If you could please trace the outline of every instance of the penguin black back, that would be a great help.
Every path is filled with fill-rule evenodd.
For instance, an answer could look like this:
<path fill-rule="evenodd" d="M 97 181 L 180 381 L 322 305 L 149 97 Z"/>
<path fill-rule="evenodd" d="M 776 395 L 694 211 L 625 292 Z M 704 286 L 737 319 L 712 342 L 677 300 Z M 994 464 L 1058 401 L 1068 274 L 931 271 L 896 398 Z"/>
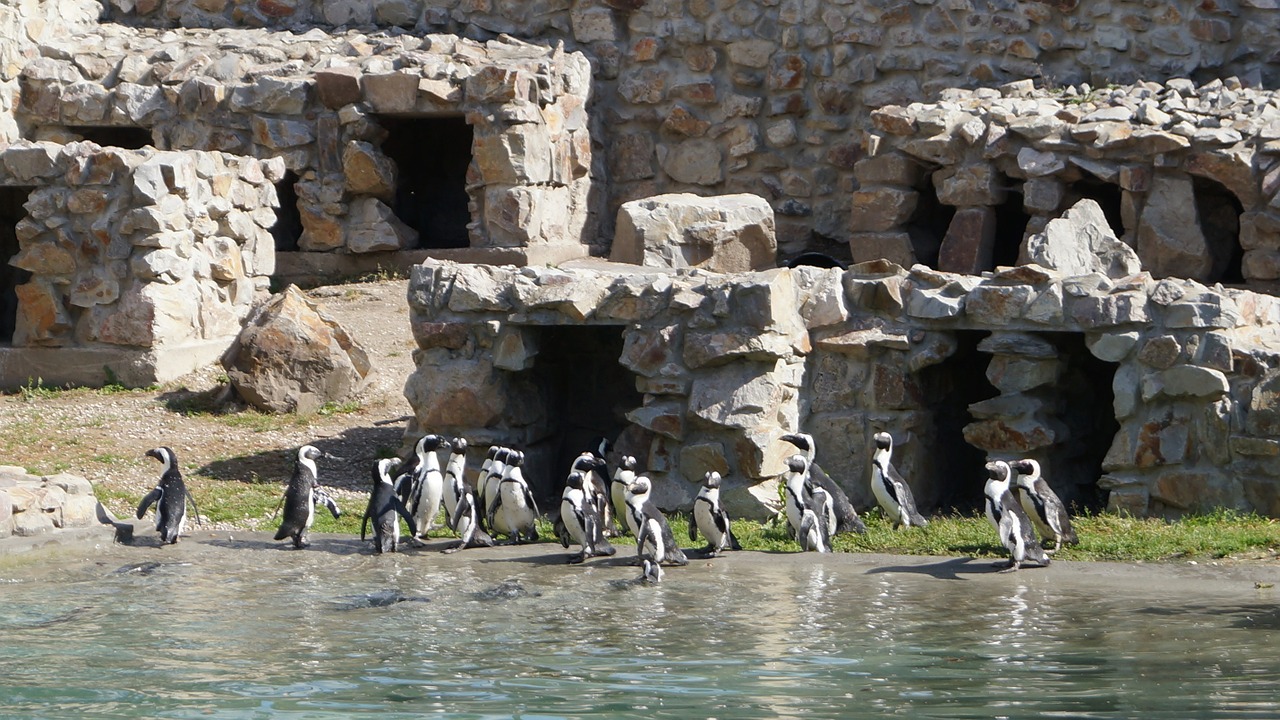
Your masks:
<path fill-rule="evenodd" d="M 137 509 L 137 518 L 142 520 L 148 507 L 154 503 L 156 507 L 157 530 L 163 543 L 176 544 L 185 527 L 186 513 L 186 504 L 189 498 L 195 511 L 198 523 L 200 513 L 195 505 L 194 498 L 190 498 L 180 471 L 174 451 L 167 447 L 158 447 L 144 453 L 158 460 L 164 464 L 161 477 L 156 487 L 144 497 Z"/>

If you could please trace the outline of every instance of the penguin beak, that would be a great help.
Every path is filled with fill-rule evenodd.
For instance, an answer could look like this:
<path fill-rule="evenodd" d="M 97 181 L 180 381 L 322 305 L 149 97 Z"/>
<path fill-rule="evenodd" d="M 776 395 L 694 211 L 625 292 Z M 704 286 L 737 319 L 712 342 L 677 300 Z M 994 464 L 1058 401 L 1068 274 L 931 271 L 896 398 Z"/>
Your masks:
<path fill-rule="evenodd" d="M 323 458 L 340 461 L 345 461 L 346 458 L 334 455 L 330 453 L 326 452 L 322 452 L 321 454 Z"/>

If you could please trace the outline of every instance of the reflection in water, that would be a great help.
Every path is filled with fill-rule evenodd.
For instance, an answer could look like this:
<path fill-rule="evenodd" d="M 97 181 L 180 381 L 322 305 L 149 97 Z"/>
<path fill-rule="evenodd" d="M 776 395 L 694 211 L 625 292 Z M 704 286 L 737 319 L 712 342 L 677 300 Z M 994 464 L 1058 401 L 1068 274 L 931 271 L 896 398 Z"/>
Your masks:
<path fill-rule="evenodd" d="M 903 572 L 864 573 L 834 561 L 789 562 L 786 557 L 736 573 L 723 562 L 671 572 L 660 586 L 616 582 L 635 569 L 603 565 L 569 568 L 496 560 L 438 563 L 424 553 L 382 557 L 221 548 L 188 563 L 161 563 L 147 572 L 113 572 L 139 556 L 119 548 L 120 563 L 86 564 L 50 576 L 6 570 L 0 581 L 0 692 L 7 717 L 350 717 L 370 714 L 399 719 L 440 712 L 455 717 L 858 717 L 967 718 L 1059 716 L 1109 718 L 1272 717 L 1280 665 L 1274 660 L 1275 608 L 1270 606 L 1218 608 L 1208 604 L 1156 608 L 1149 598 L 1098 595 L 1010 577 L 1007 583 L 954 582 Z M 481 593 L 508 583 L 522 592 Z"/>

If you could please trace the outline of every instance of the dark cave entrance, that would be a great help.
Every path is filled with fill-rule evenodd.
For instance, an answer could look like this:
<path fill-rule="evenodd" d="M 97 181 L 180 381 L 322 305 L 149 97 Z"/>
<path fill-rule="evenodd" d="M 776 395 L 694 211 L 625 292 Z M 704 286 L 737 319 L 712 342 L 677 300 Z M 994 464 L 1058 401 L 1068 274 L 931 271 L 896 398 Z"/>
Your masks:
<path fill-rule="evenodd" d="M 932 172 L 925 172 L 923 181 L 916 188 L 918 195 L 916 209 L 906 224 L 906 230 L 909 236 L 917 262 L 936 269 L 939 262 L 939 251 L 956 212 L 955 207 L 942 204 L 939 199 L 932 178 Z"/>
<path fill-rule="evenodd" d="M 991 355 L 978 350 L 978 345 L 987 332 L 966 330 L 954 332 L 957 350 L 943 362 L 923 369 L 919 374 L 932 414 L 932 446 L 923 460 L 932 464 L 926 471 L 934 480 L 933 498 L 917 493 L 917 503 L 924 508 L 935 508 L 939 511 L 971 513 L 982 509 L 986 454 L 965 441 L 962 429 L 975 420 L 968 410 L 970 405 L 996 396 L 1000 392 L 987 381 L 986 372 Z"/>
<path fill-rule="evenodd" d="M 537 355 L 528 376 L 537 389 L 542 409 L 542 425 L 530 440 L 529 452 L 541 461 L 525 473 L 537 500 L 558 503 L 571 462 L 582 452 L 592 448 L 596 439 L 602 436 L 614 441 L 629 424 L 625 414 L 643 404 L 643 396 L 636 388 L 636 376 L 618 361 L 623 354 L 624 338 L 621 326 L 548 326 L 537 328 Z"/>
<path fill-rule="evenodd" d="M 1056 397 L 1057 419 L 1066 427 L 1066 439 L 1049 448 L 1046 479 L 1068 508 L 1075 510 L 1102 511 L 1107 505 L 1107 492 L 1098 486 L 1104 460 L 1119 430 L 1119 423 L 1115 417 L 1113 383 L 1118 364 L 1097 359 L 1087 348 L 1084 335 L 1079 333 L 1043 333 L 1042 337 L 1054 344 L 1065 367 L 1059 382 L 1052 387 Z"/>
<path fill-rule="evenodd" d="M 1243 249 L 1239 240 L 1240 217 L 1244 209 L 1238 198 L 1220 182 L 1193 175 L 1193 188 L 1199 224 L 1213 260 L 1213 265 L 1206 279 L 1206 283 L 1243 284 L 1244 280 L 1242 269 Z"/>
<path fill-rule="evenodd" d="M 1023 182 L 1006 177 L 1001 177 L 1003 184 L 1008 188 L 1005 201 L 995 207 L 995 228 L 992 259 L 993 263 L 992 269 L 1003 266 L 1012 267 L 1017 265 L 1021 246 L 1031 217 L 1024 208 Z"/>
<path fill-rule="evenodd" d="M 29 281 L 32 273 L 10 265 L 9 262 L 20 250 L 16 232 L 16 225 L 27 214 L 24 205 L 35 188 L 29 187 L 0 187 L 0 344 L 8 345 L 12 343 L 16 325 L 18 302 L 16 287 Z"/>
<path fill-rule="evenodd" d="M 67 128 L 69 132 L 80 136 L 83 140 L 93 142 L 103 147 L 116 147 L 136 150 L 153 144 L 151 132 L 148 128 L 128 126 L 72 126 Z"/>
<path fill-rule="evenodd" d="M 1122 190 L 1118 185 L 1106 182 L 1088 173 L 1068 186 L 1062 207 L 1069 208 L 1082 199 L 1091 199 L 1098 203 L 1109 226 L 1117 238 L 1124 239 L 1126 230 L 1122 218 Z"/>
<path fill-rule="evenodd" d="M 290 169 L 281 180 L 275 184 L 278 201 L 278 206 L 275 211 L 276 221 L 271 230 L 276 251 L 281 252 L 290 252 L 299 250 L 299 241 L 303 231 L 296 187 L 299 177 Z"/>
<path fill-rule="evenodd" d="M 397 165 L 397 185 L 392 209 L 400 220 L 418 232 L 418 249 L 465 248 L 471 246 L 467 226 L 472 221 L 467 190 L 467 172 L 472 160 L 473 129 L 462 116 L 412 118 L 382 117 L 378 120 L 388 134 L 380 149 Z"/>

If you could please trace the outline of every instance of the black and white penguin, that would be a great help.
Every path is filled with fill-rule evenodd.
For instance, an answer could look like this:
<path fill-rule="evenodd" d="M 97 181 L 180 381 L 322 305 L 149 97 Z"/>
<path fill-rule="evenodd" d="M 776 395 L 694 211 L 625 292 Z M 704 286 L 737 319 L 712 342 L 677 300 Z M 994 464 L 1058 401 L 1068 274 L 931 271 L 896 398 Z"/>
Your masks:
<path fill-rule="evenodd" d="M 785 512 L 790 532 L 804 551 L 831 552 L 830 540 L 832 536 L 828 511 L 825 495 L 819 500 L 820 504 L 815 505 L 813 497 L 809 490 L 808 472 L 809 468 L 807 459 L 802 455 L 797 454 L 790 457 L 787 462 L 788 470 L 782 475 L 786 495 Z"/>
<path fill-rule="evenodd" d="M 464 476 L 466 465 L 466 452 L 469 445 L 464 437 L 456 437 L 449 441 L 450 453 L 444 472 L 443 505 L 445 512 L 445 521 L 448 528 L 453 531 L 458 532 L 452 519 L 462 498 L 468 491 Z"/>
<path fill-rule="evenodd" d="M 412 537 L 424 539 L 433 527 L 442 503 L 444 492 L 444 480 L 436 450 L 449 448 L 449 444 L 443 437 L 433 434 L 428 434 L 419 439 L 415 445 L 416 464 L 409 499 L 405 504 L 414 518 L 417 531 Z"/>
<path fill-rule="evenodd" d="M 323 456 L 323 452 L 311 445 L 304 445 L 298 450 L 294 471 L 282 498 L 283 512 L 282 522 L 274 538 L 277 541 L 292 537 L 295 548 L 301 549 L 308 546 L 307 533 L 314 523 L 316 506 L 325 506 L 335 518 L 340 517 L 340 511 L 336 503 L 318 483 L 318 469 L 315 461 Z"/>
<path fill-rule="evenodd" d="M 560 519 L 565 532 L 560 538 L 562 545 L 567 549 L 572 541 L 583 548 L 580 554 L 570 556 L 569 563 L 580 563 L 593 556 L 613 556 L 617 551 L 603 536 L 603 525 L 597 502 L 589 496 L 587 488 L 592 482 L 583 473 L 575 471 L 569 474 L 562 496 L 560 508 Z"/>
<path fill-rule="evenodd" d="M 494 497 L 490 501 L 487 513 L 491 535 L 501 534 L 507 536 L 514 543 L 532 542 L 538 539 L 536 524 L 539 511 L 529 486 L 523 477 L 521 466 L 525 455 L 519 451 L 511 451 Z"/>
<path fill-rule="evenodd" d="M 875 450 L 872 457 L 871 488 L 880 506 L 892 521 L 894 527 L 926 526 L 928 522 L 918 513 L 910 488 L 891 462 L 893 443 L 892 437 L 886 432 L 879 432 L 874 435 Z"/>
<path fill-rule="evenodd" d="M 709 470 L 704 476 L 704 483 L 694 501 L 689 524 L 689 539 L 695 543 L 699 532 L 709 542 L 703 552 L 709 557 L 715 557 L 726 549 L 741 550 L 741 546 L 733 535 L 728 516 L 720 503 L 720 487 L 722 478 L 719 472 Z"/>
<path fill-rule="evenodd" d="M 610 497 L 614 510 L 616 522 L 623 531 L 634 533 L 628 518 L 629 512 L 626 500 L 627 491 L 636 478 L 636 459 L 632 456 L 626 455 L 621 458 L 611 477 L 610 488 Z"/>
<path fill-rule="evenodd" d="M 492 532 L 491 519 L 488 513 L 488 508 L 497 500 L 500 483 L 506 472 L 507 465 L 517 452 L 507 447 L 499 446 L 489 466 L 488 472 L 477 489 L 477 499 L 482 515 L 483 526 Z"/>
<path fill-rule="evenodd" d="M 1035 459 L 1024 459 L 1010 464 L 1011 469 L 1016 473 L 1016 491 L 1021 505 L 1039 532 L 1043 543 L 1051 539 L 1054 541 L 1054 550 L 1045 550 L 1046 554 L 1053 554 L 1065 544 L 1078 544 L 1078 537 L 1072 527 L 1069 515 L 1063 503 L 1042 476 L 1040 464 Z"/>
<path fill-rule="evenodd" d="M 377 462 L 372 471 L 372 485 L 369 501 L 362 519 L 361 530 L 361 540 L 365 541 L 368 522 L 373 520 L 375 547 L 376 553 L 396 552 L 398 548 L 399 536 L 398 516 L 404 519 L 412 536 L 416 534 L 416 527 L 414 519 L 396 493 L 390 472 L 395 459 L 382 459 Z"/>
<path fill-rule="evenodd" d="M 584 481 L 584 491 L 589 502 L 596 507 L 596 510 L 602 521 L 602 530 L 612 525 L 614 521 L 614 517 L 610 495 L 610 480 L 605 474 L 606 461 L 594 451 L 582 452 L 572 463 L 570 472 L 577 472 L 583 475 Z"/>
<path fill-rule="evenodd" d="M 805 433 L 791 433 L 780 438 L 798 448 L 808 461 L 810 481 L 825 491 L 831 500 L 831 507 L 836 519 L 834 534 L 853 533 L 866 534 L 867 530 L 845 492 L 816 462 L 816 445 L 812 436 Z"/>
<path fill-rule="evenodd" d="M 159 447 L 146 452 L 145 455 L 157 459 L 163 463 L 162 475 L 156 487 L 143 498 L 137 509 L 136 516 L 142 520 L 148 508 L 154 503 L 156 507 L 156 529 L 163 543 L 176 544 L 185 528 L 186 512 L 186 504 L 189 498 L 198 523 L 200 514 L 194 500 L 188 493 L 178 465 L 175 453 L 169 447 Z"/>
<path fill-rule="evenodd" d="M 688 560 L 677 544 L 664 515 L 657 508 L 651 499 L 652 484 L 647 476 L 638 476 L 628 489 L 626 497 L 628 523 L 637 541 L 637 560 L 642 562 L 646 557 L 656 564 L 667 563 L 682 566 L 687 564 Z"/>
<path fill-rule="evenodd" d="M 494 541 L 481 526 L 480 518 L 481 514 L 478 508 L 475 493 L 466 488 L 450 520 L 451 525 L 460 538 L 458 542 L 441 551 L 445 553 L 452 553 L 463 549 L 479 547 L 490 547 L 494 545 Z"/>
<path fill-rule="evenodd" d="M 1017 571 L 1025 560 L 1029 560 L 1044 566 L 1049 564 L 1049 559 L 1035 538 L 1030 519 L 1013 496 L 1010 488 L 1012 471 L 1008 463 L 1000 460 L 986 463 L 988 478 L 984 486 L 985 512 L 988 519 L 996 529 L 1001 543 L 1010 553 L 1010 560 L 1003 572 Z"/>

